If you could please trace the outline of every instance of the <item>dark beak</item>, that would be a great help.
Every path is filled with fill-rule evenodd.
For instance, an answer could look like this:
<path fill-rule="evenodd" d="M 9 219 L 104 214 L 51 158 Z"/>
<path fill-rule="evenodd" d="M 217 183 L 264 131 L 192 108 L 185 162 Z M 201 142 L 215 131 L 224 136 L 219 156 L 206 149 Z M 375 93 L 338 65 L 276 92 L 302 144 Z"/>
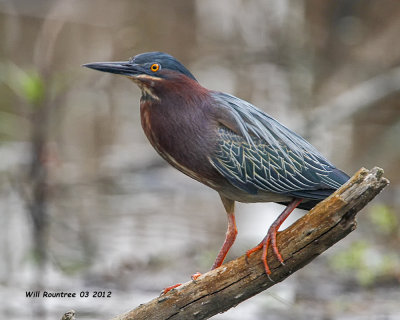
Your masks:
<path fill-rule="evenodd" d="M 134 77 L 140 75 L 138 74 L 143 74 L 143 71 L 141 66 L 137 64 L 131 63 L 129 61 L 125 61 L 123 62 L 100 62 L 85 64 L 82 66 L 89 68 L 100 71 L 117 74 L 127 76 Z"/>

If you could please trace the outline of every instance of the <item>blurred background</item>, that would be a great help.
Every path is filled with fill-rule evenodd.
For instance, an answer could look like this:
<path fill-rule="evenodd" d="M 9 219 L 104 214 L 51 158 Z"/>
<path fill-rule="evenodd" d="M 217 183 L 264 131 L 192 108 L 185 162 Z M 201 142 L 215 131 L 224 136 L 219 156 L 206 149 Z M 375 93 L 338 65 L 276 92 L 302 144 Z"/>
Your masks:
<path fill-rule="evenodd" d="M 395 0 L 372 1 L 368 0 L 146 0 L 0 0 L 0 313 L 6 319 L 58 319 L 69 309 L 76 309 L 78 319 L 107 319 L 154 298 L 165 286 L 188 281 L 195 271 L 207 272 L 223 241 L 226 229 L 226 216 L 217 193 L 183 175 L 166 164 L 149 145 L 141 129 L 139 111 L 140 90 L 126 79 L 82 68 L 81 64 L 98 61 L 124 60 L 145 51 L 163 51 L 172 54 L 187 66 L 205 87 L 230 93 L 251 102 L 305 137 L 336 165 L 351 175 L 361 167 L 381 166 L 392 184 L 360 213 L 358 229 L 284 282 L 220 315 L 214 319 L 400 319 L 400 2 Z M 227 259 L 236 258 L 258 243 L 283 207 L 273 204 L 238 204 L 237 211 L 239 236 Z M 75 292 L 112 291 L 112 298 L 26 298 L 25 292 L 31 290 Z M 305 212 L 299 209 L 289 224 Z"/>

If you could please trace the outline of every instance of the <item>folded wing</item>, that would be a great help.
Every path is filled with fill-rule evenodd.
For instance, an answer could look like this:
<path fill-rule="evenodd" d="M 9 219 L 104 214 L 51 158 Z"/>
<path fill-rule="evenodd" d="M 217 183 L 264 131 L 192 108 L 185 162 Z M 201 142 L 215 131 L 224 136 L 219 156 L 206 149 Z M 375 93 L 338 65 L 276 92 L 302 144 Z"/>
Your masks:
<path fill-rule="evenodd" d="M 218 130 L 217 143 L 214 155 L 209 159 L 213 166 L 234 186 L 251 194 L 256 194 L 260 190 L 289 195 L 295 197 L 313 199 L 324 199 L 348 180 L 348 176 L 330 163 L 307 141 L 249 103 L 233 96 L 223 93 L 215 92 L 213 97 L 217 103 L 217 108 L 222 108 L 222 114 L 230 116 L 222 118 Z"/>

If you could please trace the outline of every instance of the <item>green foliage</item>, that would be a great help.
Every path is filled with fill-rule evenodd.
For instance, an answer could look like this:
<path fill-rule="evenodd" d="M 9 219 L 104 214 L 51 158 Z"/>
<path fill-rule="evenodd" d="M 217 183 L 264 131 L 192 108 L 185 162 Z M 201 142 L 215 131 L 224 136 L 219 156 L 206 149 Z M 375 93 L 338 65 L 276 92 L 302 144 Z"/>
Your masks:
<path fill-rule="evenodd" d="M 19 137 L 25 133 L 20 128 L 28 128 L 29 124 L 29 119 L 25 116 L 30 114 L 42 106 L 42 102 L 47 94 L 43 77 L 35 70 L 24 70 L 13 63 L 8 61 L 6 62 L 0 63 L 0 84 L 7 90 L 14 95 L 4 98 L 0 103 L 0 140 L 5 139 Z M 14 101 L 16 97 L 24 102 L 23 104 Z M 15 106 L 16 102 L 18 105 L 18 110 Z"/>
<path fill-rule="evenodd" d="M 2 75 L 0 79 L 6 85 L 19 97 L 34 106 L 38 106 L 45 96 L 45 87 L 43 79 L 38 72 L 34 70 L 30 71 L 26 71 L 20 68 L 16 65 L 10 62 L 0 65 L 0 68 Z"/>
<path fill-rule="evenodd" d="M 398 252 L 398 240 L 400 226 L 399 219 L 394 210 L 389 206 L 382 204 L 375 204 L 371 206 L 367 216 L 370 223 L 370 228 L 369 233 L 372 240 L 355 241 L 346 249 L 336 254 L 331 258 L 330 263 L 333 268 L 339 272 L 350 274 L 355 277 L 360 284 L 366 286 L 371 285 L 376 282 L 379 278 L 394 278 L 398 277 L 398 271 L 400 268 L 400 256 Z"/>
<path fill-rule="evenodd" d="M 386 205 L 382 204 L 376 204 L 371 207 L 369 214 L 369 218 L 374 226 L 376 227 L 377 231 L 385 235 L 392 235 L 396 233 L 400 228 L 398 218 L 394 210 Z"/>
<path fill-rule="evenodd" d="M 330 263 L 332 267 L 336 270 L 340 272 L 348 272 L 350 271 L 355 272 L 356 277 L 360 284 L 365 285 L 372 283 L 374 278 L 372 270 L 366 262 L 368 247 L 367 243 L 363 241 L 358 241 L 351 244 L 349 248 L 338 253 L 332 257 Z"/>
<path fill-rule="evenodd" d="M 29 102 L 36 105 L 40 103 L 43 99 L 44 95 L 44 85 L 42 80 L 39 74 L 35 72 L 30 72 L 32 73 L 26 73 L 24 77 L 20 79 L 21 92 L 22 92 L 24 98 Z"/>
<path fill-rule="evenodd" d="M 398 255 L 389 251 L 378 250 L 366 241 L 359 240 L 352 243 L 347 249 L 340 252 L 331 257 L 330 262 L 331 267 L 338 272 L 350 274 L 355 277 L 356 281 L 363 286 L 369 286 L 376 282 L 378 278 L 387 277 L 396 277 L 397 270 L 400 266 L 400 259 Z"/>

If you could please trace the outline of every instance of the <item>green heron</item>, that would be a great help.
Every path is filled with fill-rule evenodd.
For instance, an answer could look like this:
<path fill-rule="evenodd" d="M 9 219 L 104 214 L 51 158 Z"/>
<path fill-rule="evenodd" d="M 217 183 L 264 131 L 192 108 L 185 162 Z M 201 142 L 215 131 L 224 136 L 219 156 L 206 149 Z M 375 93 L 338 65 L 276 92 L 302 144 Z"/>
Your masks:
<path fill-rule="evenodd" d="M 348 175 L 336 168 L 307 141 L 253 105 L 230 94 L 209 90 L 201 86 L 189 70 L 172 56 L 161 52 L 150 52 L 140 54 L 125 62 L 109 62 L 91 63 L 83 66 L 97 70 L 126 76 L 140 87 L 142 94 L 140 101 L 141 124 L 148 139 L 157 152 L 171 165 L 183 173 L 217 191 L 225 208 L 228 219 L 228 226 L 224 243 L 212 267 L 213 270 L 222 264 L 237 235 L 234 208 L 235 201 L 248 203 L 255 202 L 275 202 L 287 206 L 270 227 L 264 239 L 254 248 L 248 251 L 247 255 L 257 250 L 263 249 L 262 258 L 266 273 L 271 273 L 267 260 L 267 251 L 270 244 L 279 262 L 284 263 L 276 244 L 276 238 L 279 227 L 296 207 L 308 210 L 330 195 L 349 179 Z"/>

